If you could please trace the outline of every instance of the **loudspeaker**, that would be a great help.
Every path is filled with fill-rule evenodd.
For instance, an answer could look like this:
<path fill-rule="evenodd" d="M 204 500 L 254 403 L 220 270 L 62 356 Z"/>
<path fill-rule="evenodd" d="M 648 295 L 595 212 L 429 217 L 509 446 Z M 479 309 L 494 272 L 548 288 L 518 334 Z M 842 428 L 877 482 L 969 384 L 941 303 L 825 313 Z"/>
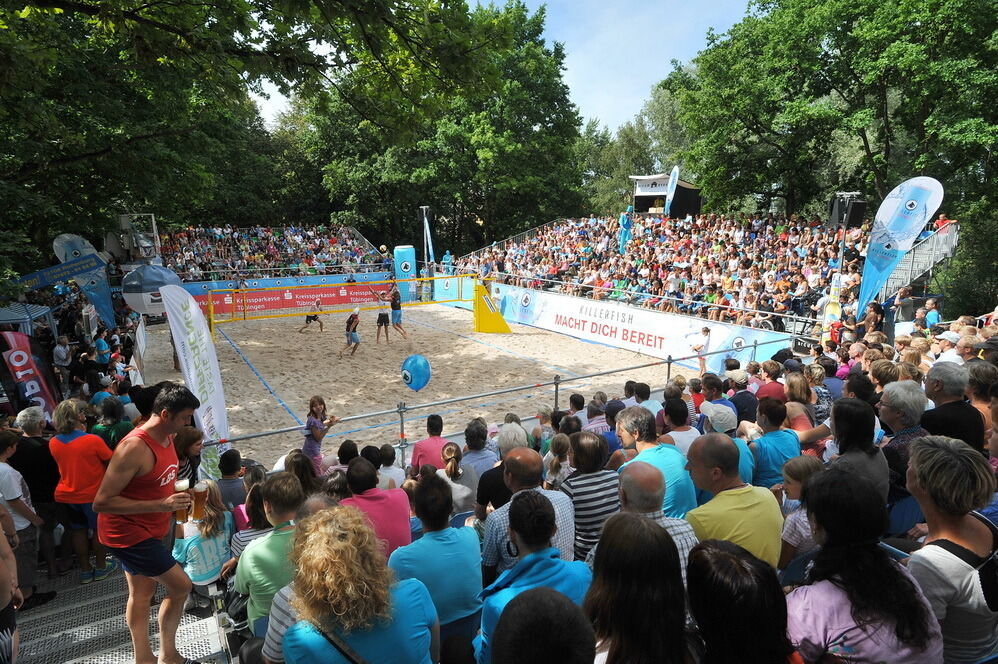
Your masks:
<path fill-rule="evenodd" d="M 867 205 L 866 201 L 858 200 L 851 200 L 846 207 L 845 214 L 845 222 L 847 228 L 851 228 L 860 227 L 863 223 Z"/>
<path fill-rule="evenodd" d="M 829 201 L 828 206 L 827 226 L 833 228 L 838 228 L 840 225 L 843 219 L 845 211 L 845 203 L 839 196 L 833 195 Z"/>

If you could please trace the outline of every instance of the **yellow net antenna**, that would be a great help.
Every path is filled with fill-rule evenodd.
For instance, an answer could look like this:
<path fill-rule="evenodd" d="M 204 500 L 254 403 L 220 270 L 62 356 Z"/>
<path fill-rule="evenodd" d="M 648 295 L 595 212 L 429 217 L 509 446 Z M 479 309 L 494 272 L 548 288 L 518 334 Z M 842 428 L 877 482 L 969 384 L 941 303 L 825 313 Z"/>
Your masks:
<path fill-rule="evenodd" d="M 477 332 L 507 334 L 511 333 L 511 329 L 503 317 L 499 308 L 488 292 L 486 287 L 480 283 L 476 283 L 473 309 L 474 313 L 474 330 Z"/>

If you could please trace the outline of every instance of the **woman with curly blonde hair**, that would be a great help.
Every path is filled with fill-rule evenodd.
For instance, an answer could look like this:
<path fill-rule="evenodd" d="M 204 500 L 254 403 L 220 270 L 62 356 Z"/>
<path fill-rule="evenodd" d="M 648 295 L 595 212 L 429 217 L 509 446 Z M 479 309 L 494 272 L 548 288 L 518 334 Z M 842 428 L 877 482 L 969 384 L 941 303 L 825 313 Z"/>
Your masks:
<path fill-rule="evenodd" d="M 365 515 L 355 507 L 342 506 L 322 511 L 300 522 L 297 527 L 291 561 L 295 569 L 293 606 L 301 620 L 286 631 L 282 645 L 287 664 L 313 664 L 350 661 L 342 654 L 345 646 L 370 663 L 428 664 L 439 660 L 439 624 L 435 607 L 425 586 L 415 578 L 394 582 L 381 546 Z"/>

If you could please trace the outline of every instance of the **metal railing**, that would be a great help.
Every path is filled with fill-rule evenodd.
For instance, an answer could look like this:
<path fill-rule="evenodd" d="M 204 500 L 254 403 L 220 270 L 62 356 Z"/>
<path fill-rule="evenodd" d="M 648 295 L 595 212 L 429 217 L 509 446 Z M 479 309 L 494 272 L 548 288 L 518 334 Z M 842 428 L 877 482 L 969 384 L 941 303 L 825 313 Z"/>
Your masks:
<path fill-rule="evenodd" d="M 880 302 L 894 295 L 901 287 L 908 286 L 933 270 L 939 263 L 952 257 L 959 239 L 959 222 L 954 222 L 944 226 L 934 233 L 915 244 L 905 255 L 891 274 L 878 296 Z"/>
<path fill-rule="evenodd" d="M 663 360 L 658 360 L 631 366 L 581 375 L 566 377 L 557 374 L 550 380 L 495 390 L 487 392 L 410 405 L 403 401 L 398 402 L 394 408 L 347 416 L 340 419 L 339 423 L 350 422 L 395 414 L 398 418 L 399 426 L 399 442 L 394 446 L 399 450 L 401 457 L 401 466 L 405 467 L 405 451 L 410 445 L 406 436 L 405 421 L 406 413 L 498 395 L 527 391 L 545 387 L 554 386 L 554 410 L 558 409 L 560 397 L 560 387 L 566 384 L 603 376 L 629 372 L 656 366 L 666 365 L 666 383 L 671 380 L 673 364 L 734 351 L 744 351 L 747 347 L 752 349 L 751 361 L 755 361 L 759 348 L 767 345 L 782 344 L 791 347 L 798 338 L 806 338 L 806 335 L 790 335 L 785 338 L 761 342 L 755 341 L 750 345 L 738 347 L 733 346 L 713 351 L 676 358 L 670 356 Z M 288 427 L 260 432 L 238 435 L 225 439 L 207 441 L 203 444 L 209 446 L 237 442 L 270 436 L 305 431 L 305 425 L 296 425 Z"/>

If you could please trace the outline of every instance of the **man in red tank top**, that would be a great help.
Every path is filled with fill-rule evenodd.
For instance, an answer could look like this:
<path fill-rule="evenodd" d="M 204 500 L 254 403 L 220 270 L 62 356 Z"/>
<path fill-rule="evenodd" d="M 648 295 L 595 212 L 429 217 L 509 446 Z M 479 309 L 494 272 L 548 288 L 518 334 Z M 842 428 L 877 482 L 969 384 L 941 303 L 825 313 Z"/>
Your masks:
<path fill-rule="evenodd" d="M 175 511 L 189 506 L 192 500 L 187 492 L 174 493 L 178 462 L 172 440 L 173 434 L 189 422 L 200 402 L 190 390 L 180 385 L 166 384 L 154 399 L 151 418 L 127 435 L 117 446 L 93 503 L 93 508 L 98 514 L 98 536 L 110 553 L 118 558 L 126 574 L 129 590 L 126 617 L 134 648 L 136 664 L 186 664 L 190 661 L 177 652 L 175 639 L 184 604 L 192 586 L 191 581 L 161 541 L 173 524 Z M 148 619 L 157 581 L 168 590 L 159 610 L 159 621 L 161 650 L 158 659 L 151 649 L 148 634 Z"/>

